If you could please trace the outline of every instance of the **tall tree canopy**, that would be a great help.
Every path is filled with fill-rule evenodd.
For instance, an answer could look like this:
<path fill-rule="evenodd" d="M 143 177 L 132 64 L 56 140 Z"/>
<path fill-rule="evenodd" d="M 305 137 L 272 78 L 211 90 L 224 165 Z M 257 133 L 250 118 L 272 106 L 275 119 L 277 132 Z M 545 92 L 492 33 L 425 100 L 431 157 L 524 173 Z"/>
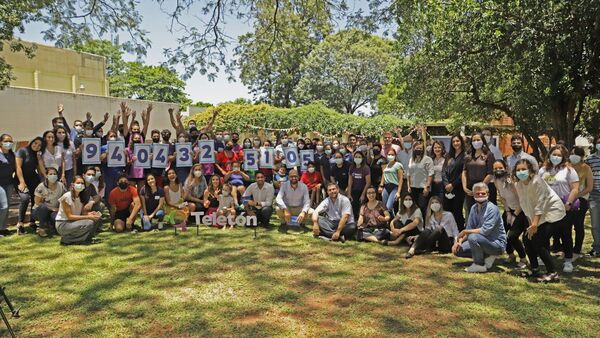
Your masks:
<path fill-rule="evenodd" d="M 402 56 L 393 70 L 398 96 L 407 103 L 410 111 L 443 117 L 452 114 L 463 114 L 465 119 L 488 119 L 494 114 L 503 113 L 513 118 L 517 127 L 523 131 L 531 143 L 536 143 L 539 149 L 544 150 L 536 136 L 544 132 L 573 144 L 577 125 L 584 119 L 591 118 L 597 109 L 592 101 L 600 95 L 600 1 L 575 0 L 525 1 L 428 0 L 421 1 L 399 0 L 392 8 L 399 25 L 396 48 Z"/>
<path fill-rule="evenodd" d="M 350 29 L 328 36 L 304 61 L 301 69 L 302 77 L 298 85 L 297 94 L 301 103 L 305 103 L 316 100 L 322 100 L 329 106 L 341 112 L 352 114 L 362 107 L 369 103 L 374 105 L 383 85 L 386 81 L 386 69 L 392 59 L 392 45 L 390 41 L 384 39 L 356 29 Z"/>

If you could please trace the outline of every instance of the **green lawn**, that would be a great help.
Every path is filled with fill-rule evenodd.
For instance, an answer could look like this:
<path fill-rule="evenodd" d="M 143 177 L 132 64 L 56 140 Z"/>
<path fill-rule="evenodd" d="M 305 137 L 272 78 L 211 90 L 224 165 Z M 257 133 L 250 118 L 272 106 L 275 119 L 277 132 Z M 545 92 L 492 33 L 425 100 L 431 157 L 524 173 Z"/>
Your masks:
<path fill-rule="evenodd" d="M 100 233 L 101 243 L 88 246 L 59 246 L 58 237 L 43 239 L 31 235 L 0 238 L 0 281 L 17 307 L 22 307 L 22 318 L 10 320 L 19 337 L 58 336 L 72 337 L 153 336 L 416 336 L 511 336 L 596 337 L 600 331 L 600 261 L 585 259 L 576 262 L 576 271 L 568 276 L 563 274 L 561 284 L 538 285 L 516 276 L 502 259 L 493 272 L 479 275 L 466 274 L 461 270 L 470 262 L 445 255 L 418 256 L 408 261 L 403 258 L 406 249 L 353 242 L 331 243 L 313 239 L 311 234 L 268 232 L 259 228 L 257 241 L 249 229 L 220 230 L 203 227 L 198 238 L 194 230 L 177 236 L 171 232 L 128 234 Z M 1 325 L 0 336 L 7 335 Z M 589 233 L 585 248 L 589 248 Z"/>

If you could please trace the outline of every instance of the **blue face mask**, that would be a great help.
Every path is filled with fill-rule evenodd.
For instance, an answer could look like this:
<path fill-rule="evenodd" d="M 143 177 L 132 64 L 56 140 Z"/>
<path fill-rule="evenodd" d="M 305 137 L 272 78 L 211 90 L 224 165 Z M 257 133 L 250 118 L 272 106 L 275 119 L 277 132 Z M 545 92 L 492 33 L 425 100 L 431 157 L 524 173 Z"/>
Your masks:
<path fill-rule="evenodd" d="M 412 143 L 408 142 L 406 142 L 405 141 L 404 146 L 406 150 L 410 150 L 412 147 Z"/>
<path fill-rule="evenodd" d="M 516 175 L 519 180 L 524 181 L 528 179 L 529 177 L 529 171 L 527 170 L 520 170 L 516 172 Z"/>

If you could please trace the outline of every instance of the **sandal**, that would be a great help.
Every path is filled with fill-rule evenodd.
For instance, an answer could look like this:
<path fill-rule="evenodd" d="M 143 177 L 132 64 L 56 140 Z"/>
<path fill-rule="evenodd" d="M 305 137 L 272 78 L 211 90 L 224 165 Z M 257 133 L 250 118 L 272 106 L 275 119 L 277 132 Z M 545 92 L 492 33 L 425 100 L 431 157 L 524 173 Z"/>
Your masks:
<path fill-rule="evenodd" d="M 557 283 L 561 281 L 557 272 L 555 272 L 553 273 L 546 274 L 536 279 L 536 282 L 541 283 Z"/>

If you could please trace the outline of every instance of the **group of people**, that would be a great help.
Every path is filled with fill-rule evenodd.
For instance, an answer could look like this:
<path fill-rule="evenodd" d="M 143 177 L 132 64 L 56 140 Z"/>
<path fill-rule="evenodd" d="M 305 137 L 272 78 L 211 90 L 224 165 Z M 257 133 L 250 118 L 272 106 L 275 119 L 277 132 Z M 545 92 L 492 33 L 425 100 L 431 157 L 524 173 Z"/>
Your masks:
<path fill-rule="evenodd" d="M 10 198 L 17 192 L 20 199 L 17 233 L 25 233 L 26 210 L 31 206 L 30 226 L 43 238 L 57 231 L 63 245 L 89 243 L 101 228 L 104 210 L 108 210 L 111 228 L 116 232 L 161 229 L 167 224 L 186 231 L 188 220 L 199 211 L 220 216 L 254 215 L 261 226 L 268 227 L 273 213 L 277 214 L 282 232 L 293 227 L 311 229 L 315 237 L 335 241 L 351 239 L 388 245 L 409 245 L 406 258 L 432 251 L 451 252 L 460 257 L 471 257 L 473 262 L 466 272 L 484 272 L 491 268 L 496 257 L 506 252 L 510 260 L 540 281 L 551 282 L 559 279 L 551 252 L 560 250 L 564 255 L 563 272 L 573 272 L 573 262 L 582 255 L 586 212 L 590 209 L 594 241 L 590 256 L 600 256 L 600 137 L 596 137 L 590 156 L 580 147 L 567 148 L 560 142 L 551 147 L 546 158 L 540 162 L 523 150 L 524 139 L 518 134 L 511 137 L 512 154 L 505 158 L 493 142 L 491 131 L 475 132 L 468 137 L 458 134 L 452 136 L 449 144 L 430 138 L 424 141 L 421 133 L 384 132 L 382 141 L 349 134 L 344 144 L 337 139 L 293 138 L 285 133 L 278 135 L 275 142 L 255 135 L 241 140 L 237 132 L 213 131 L 214 114 L 207 125 L 199 128 L 193 120 L 185 126 L 179 113 L 169 112 L 175 135 L 169 130 L 151 130 L 147 140 L 152 105 L 141 112 L 141 125 L 136 119 L 136 113 L 123 103 L 112 119 L 112 126 L 104 133 L 109 113 L 96 125 L 88 112 L 85 120 L 66 121 L 61 105 L 51 128 L 16 151 L 10 134 L 0 135 L 0 236 L 10 234 L 7 227 Z M 169 145 L 168 168 L 141 168 L 136 166 L 135 145 L 145 143 Z M 246 169 L 244 152 L 273 147 L 274 161 L 269 167 Z M 86 138 L 101 139 L 100 164 L 83 165 L 82 146 Z M 124 166 L 109 166 L 107 160 L 109 142 L 124 141 L 126 162 Z M 193 162 L 191 166 L 178 166 L 176 144 L 191 143 Z M 300 166 L 291 166 L 285 154 L 290 148 L 311 153 L 310 160 Z M 199 160 L 199 141 L 214 140 L 214 164 Z M 233 224 L 214 224 L 224 229 Z M 546 274 L 540 272 L 539 265 L 545 265 Z"/>

